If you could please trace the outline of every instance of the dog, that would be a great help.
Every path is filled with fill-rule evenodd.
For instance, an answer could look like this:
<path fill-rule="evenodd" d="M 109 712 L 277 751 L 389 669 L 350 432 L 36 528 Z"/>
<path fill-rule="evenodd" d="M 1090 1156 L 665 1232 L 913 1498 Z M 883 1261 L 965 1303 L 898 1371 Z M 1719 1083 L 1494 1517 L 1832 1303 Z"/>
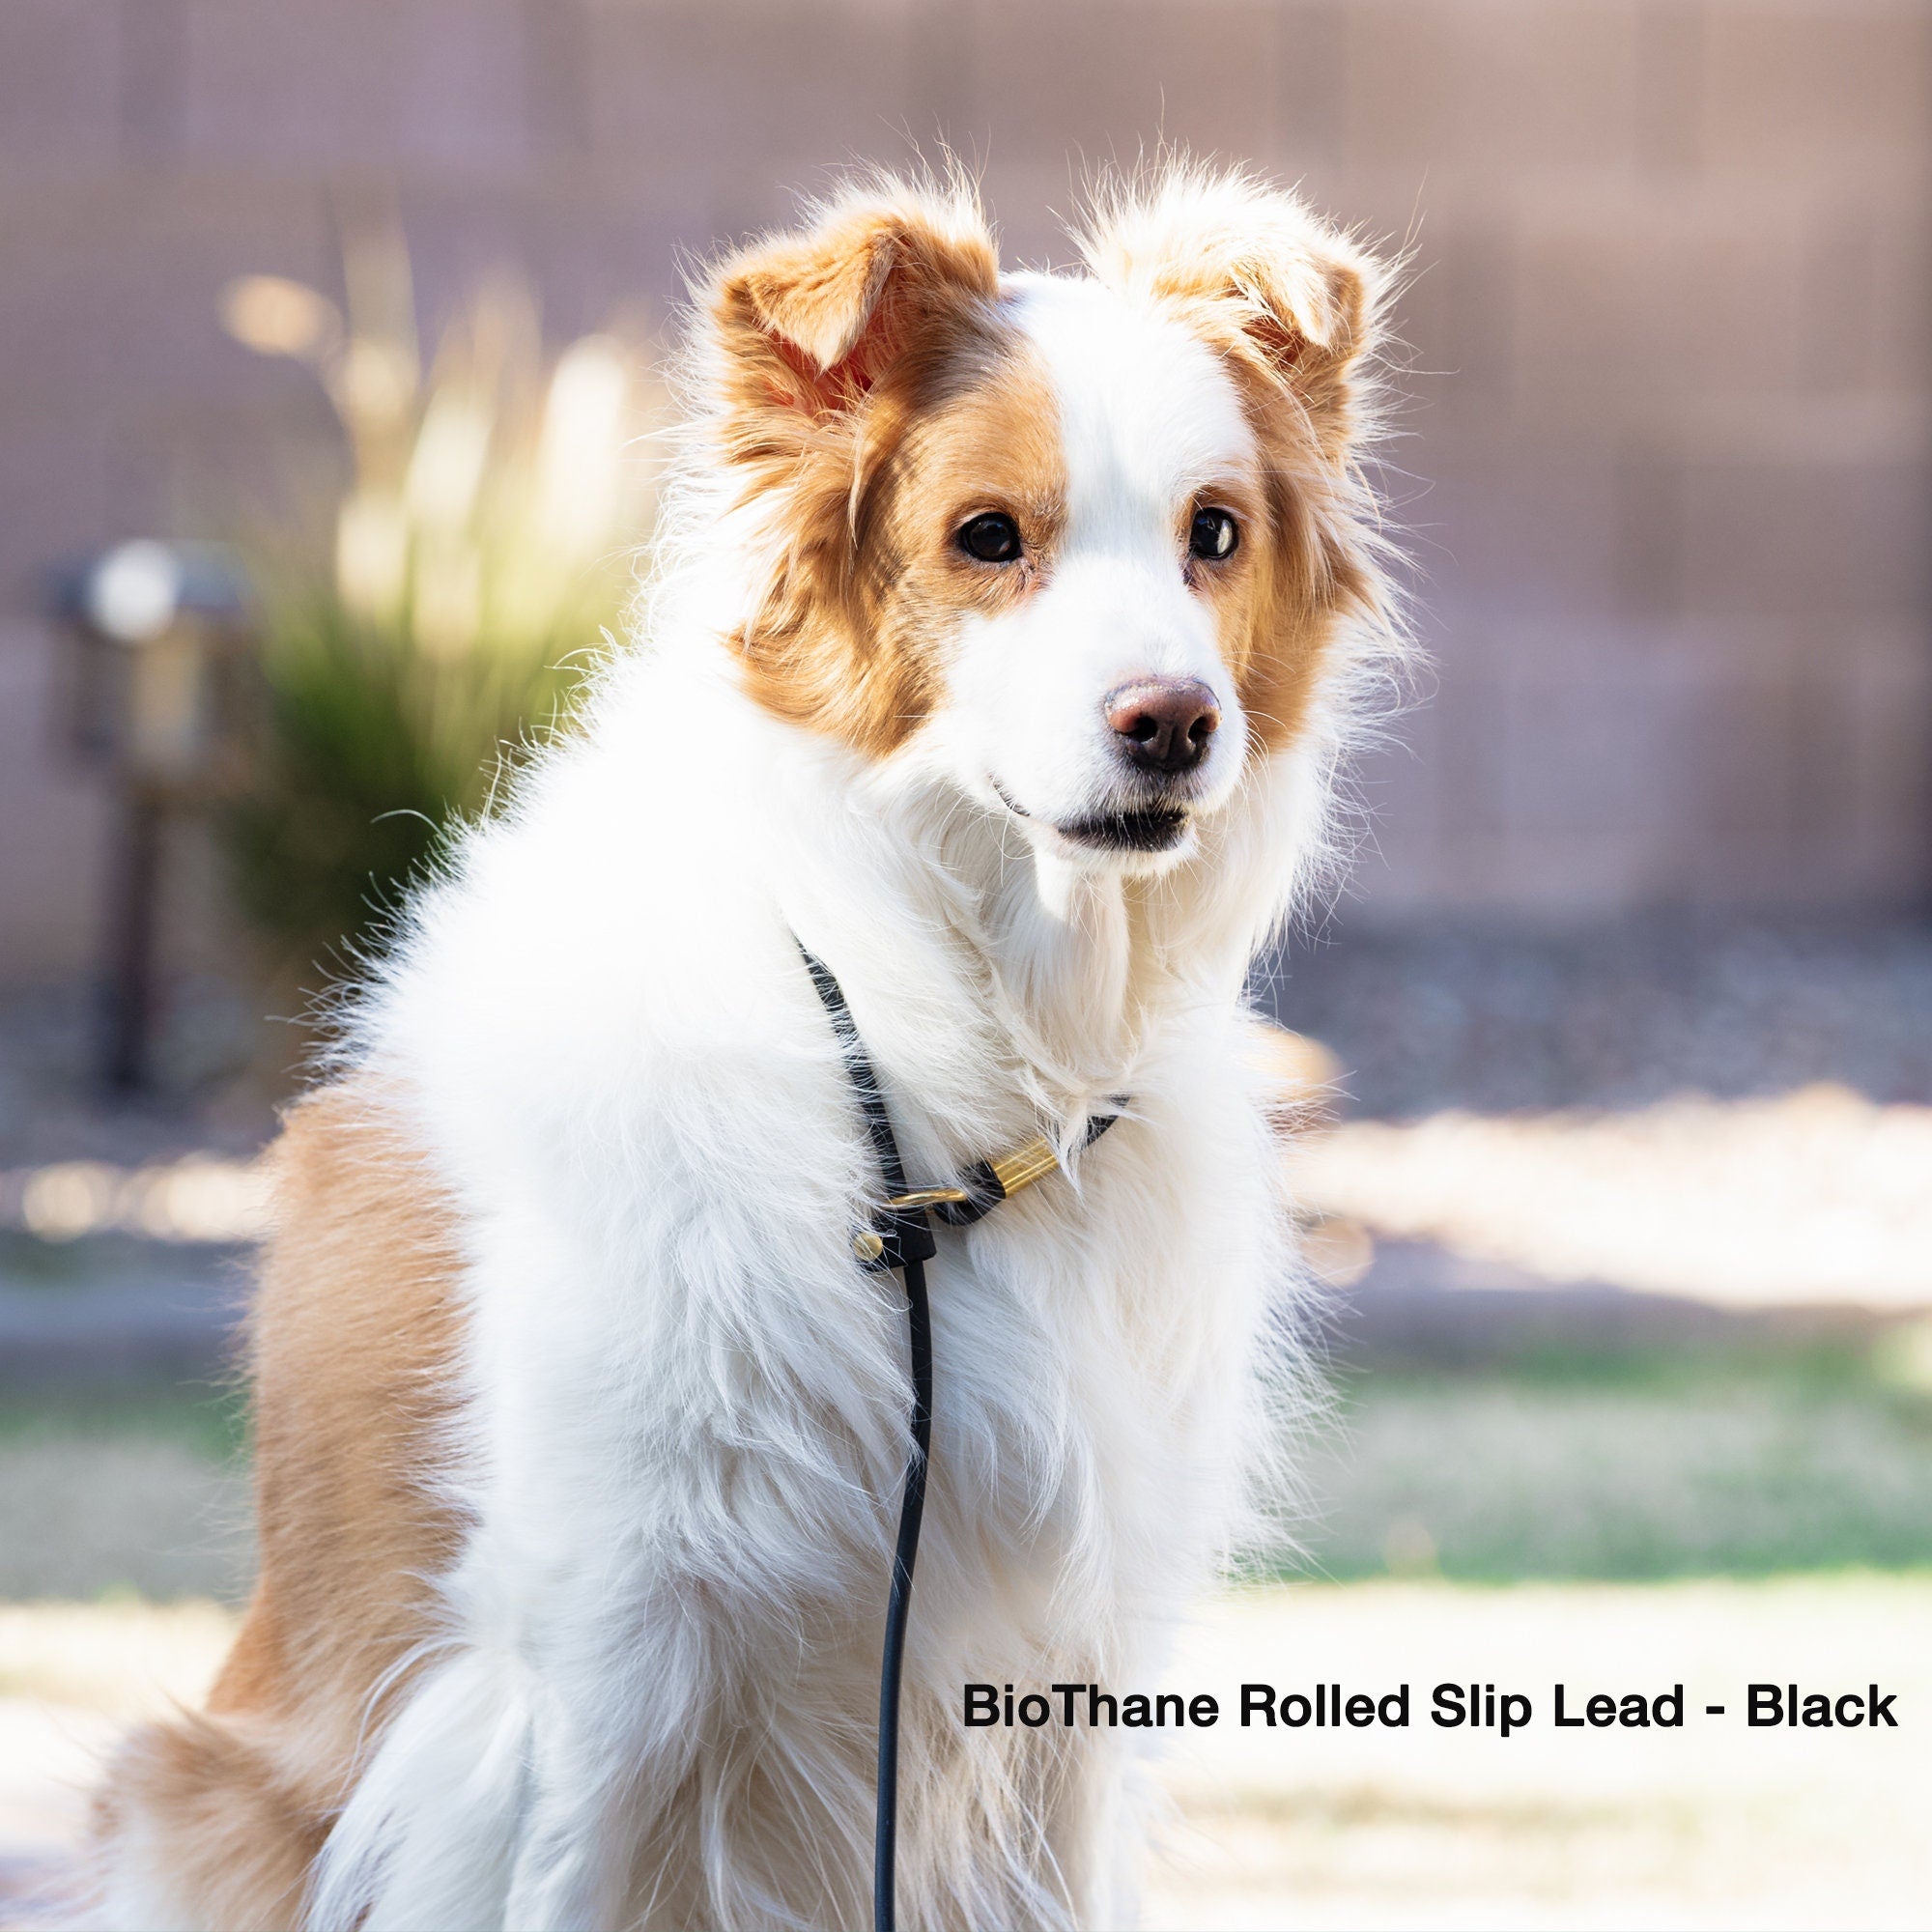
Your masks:
<path fill-rule="evenodd" d="M 1250 964 L 1336 849 L 1336 774 L 1396 634 L 1376 502 L 1363 464 L 1387 270 L 1293 198 L 1250 177 L 1173 164 L 1097 194 L 1073 272 L 1006 273 L 972 189 L 952 182 L 867 179 L 712 268 L 696 293 L 683 427 L 634 643 L 601 669 L 584 720 L 521 776 L 503 811 L 467 831 L 355 1001 L 329 1074 L 286 1118 L 251 1334 L 261 1578 L 207 1708 L 133 1734 L 99 1794 L 94 1850 L 102 1923 L 217 1931 L 854 1927 L 867 1921 L 880 1647 L 911 1405 L 900 1279 L 857 1258 L 884 1188 L 843 1051 L 802 955 L 838 977 L 916 1185 L 955 1186 L 976 1163 L 1045 1137 L 1053 1170 L 968 1229 L 939 1229 L 931 1298 L 938 1378 L 925 1525 L 905 1670 L 897 1900 L 908 1929 L 1119 1927 L 1132 1922 L 1147 1808 L 1130 1734 L 1084 1725 L 965 1726 L 963 1686 L 1153 1688 L 1171 1629 L 1229 1548 L 1292 1237 L 1243 988 Z"/>

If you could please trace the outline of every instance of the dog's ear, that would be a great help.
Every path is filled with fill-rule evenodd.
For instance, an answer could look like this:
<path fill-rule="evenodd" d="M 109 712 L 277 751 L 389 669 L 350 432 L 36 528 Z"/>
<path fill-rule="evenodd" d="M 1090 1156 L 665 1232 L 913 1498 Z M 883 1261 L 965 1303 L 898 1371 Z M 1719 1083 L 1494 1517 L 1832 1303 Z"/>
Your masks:
<path fill-rule="evenodd" d="M 1350 374 L 1376 343 L 1387 277 L 1378 260 L 1316 217 L 1296 197 L 1237 175 L 1217 175 L 1179 165 L 1147 184 L 1109 191 L 1081 241 L 1090 267 L 1100 279 L 1177 307 L 1205 333 L 1239 354 L 1296 396 L 1327 455 L 1339 459 L 1353 437 L 1355 392 Z"/>
<path fill-rule="evenodd" d="M 905 426 L 907 390 L 891 386 L 894 374 L 916 375 L 919 359 L 976 327 L 998 294 L 998 251 L 972 195 L 879 181 L 845 192 L 802 231 L 764 239 L 722 262 L 702 291 L 703 318 L 697 340 L 706 433 L 740 502 L 763 499 L 768 572 L 753 615 L 731 636 L 753 693 L 775 714 L 876 753 L 889 752 L 933 705 L 929 668 L 914 653 L 887 648 L 868 624 L 855 564 L 865 491 Z"/>
<path fill-rule="evenodd" d="M 725 261 L 712 278 L 709 303 L 725 406 L 792 412 L 816 420 L 848 412 L 868 393 L 895 359 L 916 344 L 924 328 L 960 302 L 994 297 L 998 284 L 997 247 L 972 196 L 887 183 L 850 192 L 825 209 L 810 228 L 756 242 Z"/>

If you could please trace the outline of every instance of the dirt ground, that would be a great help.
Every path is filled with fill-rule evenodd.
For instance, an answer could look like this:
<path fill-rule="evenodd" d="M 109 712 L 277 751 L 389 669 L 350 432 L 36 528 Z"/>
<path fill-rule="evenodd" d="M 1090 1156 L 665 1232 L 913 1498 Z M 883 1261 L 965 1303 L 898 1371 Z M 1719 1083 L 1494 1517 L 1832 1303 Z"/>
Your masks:
<path fill-rule="evenodd" d="M 1298 1584 L 1242 1591 L 1204 1608 L 1169 1675 L 1171 1689 L 1215 1694 L 1225 1715 L 1214 1728 L 1168 1735 L 1158 1776 L 1171 1801 L 1145 1920 L 1150 1932 L 1241 1932 L 1298 1927 L 1918 1927 L 1932 1922 L 1932 1844 L 1923 1824 L 1926 1724 L 1932 1721 L 1932 1575 L 1646 1585 L 1531 1585 L 1483 1589 L 1436 1583 Z M 128 1718 L 201 1689 L 218 1658 L 232 1613 L 200 1603 L 155 1609 L 132 1604 L 0 1608 L 0 1872 L 27 1888 L 76 1833 L 88 1766 Z M 1264 1681 L 1285 1690 L 1321 1681 L 1378 1693 L 1411 1685 L 1408 1730 L 1239 1729 L 1240 1685 Z M 1744 1686 L 1757 1680 L 1845 1691 L 1875 1682 L 1895 1695 L 1898 1731 L 1747 1729 Z M 1552 1729 L 1550 1687 L 1561 1681 L 1573 1695 L 1685 1690 L 1682 1729 Z M 1435 1728 L 1427 1718 L 1434 1686 L 1450 1681 L 1524 1691 L 1536 1716 L 1514 1735 Z"/>

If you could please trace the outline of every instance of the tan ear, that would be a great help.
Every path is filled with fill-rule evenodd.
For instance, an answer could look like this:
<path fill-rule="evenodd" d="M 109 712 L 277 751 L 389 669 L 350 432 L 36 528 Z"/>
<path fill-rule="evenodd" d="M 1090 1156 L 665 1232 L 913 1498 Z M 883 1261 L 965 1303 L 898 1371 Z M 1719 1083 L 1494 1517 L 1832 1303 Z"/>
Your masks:
<path fill-rule="evenodd" d="M 1315 216 L 1298 198 L 1247 178 L 1178 165 L 1146 184 L 1107 193 L 1081 242 L 1089 266 L 1100 280 L 1179 306 L 1205 331 L 1240 350 L 1298 397 L 1328 454 L 1339 457 L 1352 436 L 1350 371 L 1376 341 L 1387 276 L 1378 260 Z"/>
<path fill-rule="evenodd" d="M 892 182 L 852 191 L 829 206 L 810 229 L 757 242 L 725 261 L 712 279 L 710 308 L 727 385 L 748 384 L 737 399 L 822 416 L 848 409 L 871 389 L 890 363 L 917 341 L 923 325 L 963 298 L 992 298 L 998 287 L 998 253 L 986 222 L 967 192 L 941 193 Z"/>

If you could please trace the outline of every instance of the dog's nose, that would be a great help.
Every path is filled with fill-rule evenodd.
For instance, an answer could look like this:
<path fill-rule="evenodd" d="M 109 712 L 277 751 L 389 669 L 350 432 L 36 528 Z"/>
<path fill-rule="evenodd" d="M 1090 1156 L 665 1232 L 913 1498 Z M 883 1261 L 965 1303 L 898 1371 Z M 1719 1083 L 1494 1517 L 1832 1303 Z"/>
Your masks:
<path fill-rule="evenodd" d="M 1220 723 L 1220 712 L 1211 690 L 1200 679 L 1151 675 L 1132 682 L 1112 692 L 1104 701 L 1105 717 L 1128 760 L 1139 768 L 1168 776 L 1183 774 L 1200 764 Z"/>

